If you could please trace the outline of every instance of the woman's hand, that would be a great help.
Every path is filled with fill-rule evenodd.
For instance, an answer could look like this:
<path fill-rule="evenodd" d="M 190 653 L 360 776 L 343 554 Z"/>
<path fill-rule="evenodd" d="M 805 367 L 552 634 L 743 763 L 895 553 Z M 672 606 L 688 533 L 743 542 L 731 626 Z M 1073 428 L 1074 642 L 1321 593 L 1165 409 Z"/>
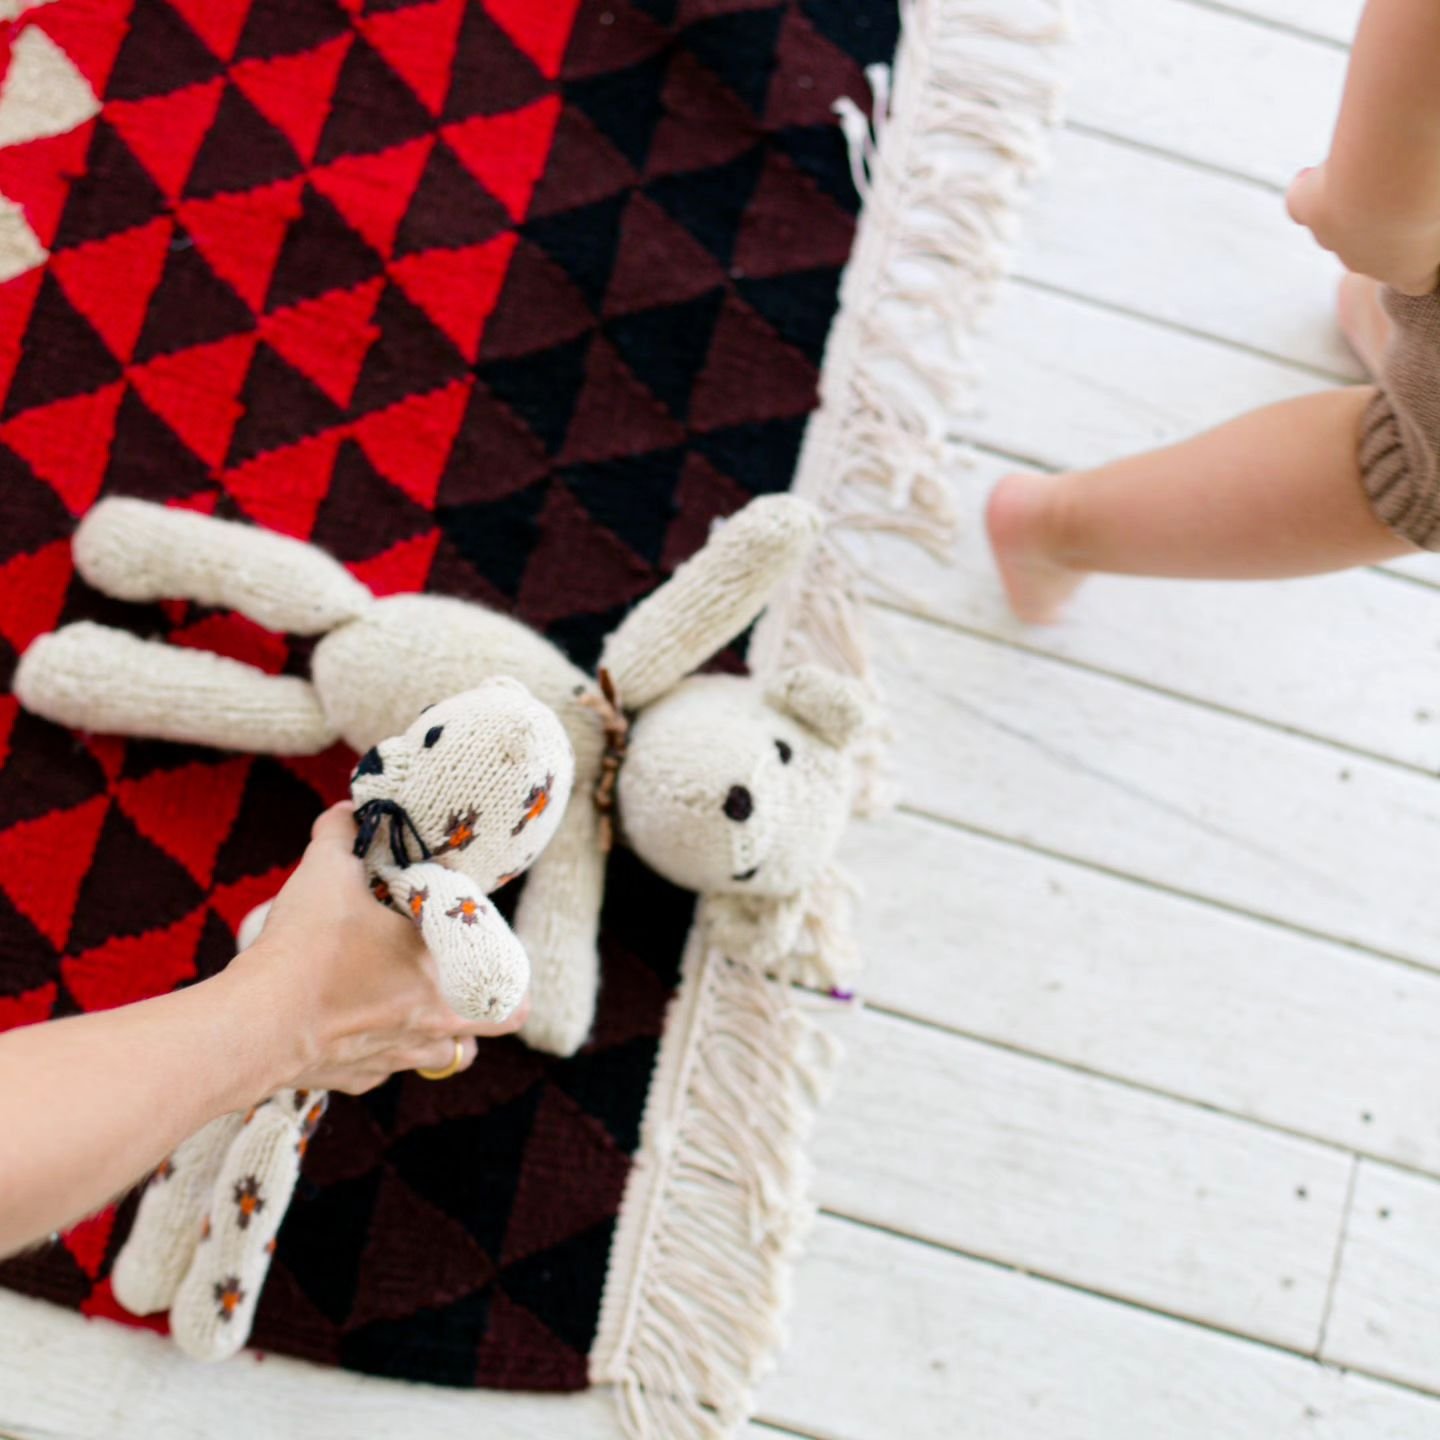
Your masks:
<path fill-rule="evenodd" d="M 477 1037 L 492 1037 L 517 1031 L 528 1010 L 528 1001 L 503 1022 L 488 1024 L 466 1021 L 452 1011 L 441 996 L 433 963 L 412 923 L 376 901 L 367 887 L 363 866 L 353 853 L 355 830 L 350 804 L 333 806 L 316 820 L 303 860 L 276 899 L 260 937 L 223 972 L 216 983 L 229 984 L 232 1003 L 243 1005 L 270 1027 L 275 1058 L 267 1093 L 289 1086 L 363 1094 L 399 1070 L 447 1068 L 455 1058 L 455 1040 L 462 1042 L 461 1069 L 474 1061 Z"/>
<path fill-rule="evenodd" d="M 1335 254 L 1349 271 L 1372 277 L 1406 294 L 1423 295 L 1435 290 L 1440 273 L 1440 217 L 1430 213 L 1417 218 L 1382 214 L 1376 205 L 1351 203 L 1339 192 L 1326 164 L 1300 171 L 1286 193 L 1286 207 L 1292 219 L 1309 229 L 1321 247 Z"/>

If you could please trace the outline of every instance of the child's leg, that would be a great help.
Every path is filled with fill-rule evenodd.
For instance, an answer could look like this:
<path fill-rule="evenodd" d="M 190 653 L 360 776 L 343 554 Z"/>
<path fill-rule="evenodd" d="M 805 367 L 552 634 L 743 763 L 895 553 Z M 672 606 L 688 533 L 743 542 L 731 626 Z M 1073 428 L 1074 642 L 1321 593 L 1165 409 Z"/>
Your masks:
<path fill-rule="evenodd" d="M 1003 477 L 992 494 L 986 516 L 991 542 L 1012 605 L 1019 618 L 1038 623 L 1051 618 L 1088 572 L 1199 578 L 1280 578 L 1337 570 L 1413 552 L 1414 547 L 1375 518 L 1362 485 L 1356 450 L 1361 415 L 1374 391 L 1367 386 L 1306 396 L 1266 407 L 1181 443 L 1086 471 L 1049 476 L 1018 474 Z"/>

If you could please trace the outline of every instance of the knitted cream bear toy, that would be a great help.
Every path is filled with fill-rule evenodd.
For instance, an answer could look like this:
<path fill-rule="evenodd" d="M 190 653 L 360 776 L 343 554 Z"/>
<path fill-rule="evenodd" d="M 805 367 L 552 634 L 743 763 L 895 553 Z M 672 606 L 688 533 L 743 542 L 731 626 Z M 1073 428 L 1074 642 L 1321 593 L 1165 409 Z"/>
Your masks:
<path fill-rule="evenodd" d="M 377 897 L 412 918 L 436 961 L 441 986 L 452 1008 L 469 1019 L 496 1020 L 512 1012 L 526 993 L 530 967 L 520 943 L 486 896 L 534 861 L 560 824 L 573 777 L 572 747 L 557 718 L 513 679 L 496 678 L 426 709 L 404 733 L 365 753 L 351 780 L 358 827 L 357 846 Z M 139 1315 L 169 1309 L 172 1334 L 183 1350 L 201 1360 L 234 1354 L 246 1341 L 279 1228 L 293 1191 L 307 1141 L 328 1103 L 324 1091 L 284 1090 L 244 1115 L 222 1116 L 180 1146 L 150 1180 L 112 1275 L 118 1302 Z M 242 949 L 262 930 L 268 903 L 247 916 L 241 928 Z"/>
<path fill-rule="evenodd" d="M 14 687 L 25 706 L 69 726 L 286 754 L 314 753 L 342 738 L 360 752 L 404 726 L 419 710 L 495 675 L 514 675 L 559 715 L 573 745 L 580 802 L 569 805 L 554 842 L 529 874 L 514 923 L 532 964 L 532 1010 L 522 1036 L 536 1048 L 569 1055 L 583 1042 L 592 1024 L 598 976 L 597 936 L 612 804 L 624 838 L 645 862 L 670 880 L 701 892 L 715 936 L 747 958 L 770 964 L 787 954 L 800 929 L 805 892 L 829 866 L 850 807 L 849 743 L 864 719 L 856 682 L 817 667 L 800 667 L 772 681 L 692 673 L 754 620 L 778 585 L 804 562 L 821 527 L 817 510 L 793 496 L 758 498 L 717 528 L 706 545 L 629 614 L 604 644 L 599 685 L 538 634 L 512 619 L 460 599 L 410 594 L 377 599 L 335 561 L 314 547 L 257 528 L 131 499 L 106 499 L 88 514 L 75 534 L 75 561 L 87 580 L 110 595 L 135 602 L 180 597 L 232 608 L 275 630 L 323 637 L 313 651 L 312 680 L 268 675 L 235 661 L 82 622 L 37 639 L 22 659 Z"/>

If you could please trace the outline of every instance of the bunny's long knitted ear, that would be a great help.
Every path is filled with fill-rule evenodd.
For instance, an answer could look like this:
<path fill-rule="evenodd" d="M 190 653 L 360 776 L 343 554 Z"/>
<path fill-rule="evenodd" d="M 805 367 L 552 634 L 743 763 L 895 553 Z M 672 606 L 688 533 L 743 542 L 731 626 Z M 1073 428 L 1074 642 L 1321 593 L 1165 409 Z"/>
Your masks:
<path fill-rule="evenodd" d="M 677 569 L 674 575 L 635 608 L 606 642 L 600 665 L 610 672 L 626 708 L 642 708 L 666 692 L 741 632 L 758 616 L 779 584 L 805 561 L 822 526 L 821 514 L 807 502 L 788 494 L 759 497 L 722 524 L 703 548 Z"/>

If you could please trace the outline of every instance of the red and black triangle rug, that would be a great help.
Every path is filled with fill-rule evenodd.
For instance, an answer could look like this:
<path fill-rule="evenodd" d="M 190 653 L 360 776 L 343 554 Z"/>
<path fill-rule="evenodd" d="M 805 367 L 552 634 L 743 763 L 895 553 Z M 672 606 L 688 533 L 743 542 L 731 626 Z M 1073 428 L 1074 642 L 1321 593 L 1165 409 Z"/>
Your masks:
<path fill-rule="evenodd" d="M 700 544 L 712 519 L 790 483 L 858 205 L 832 101 L 868 103 L 863 66 L 889 59 L 898 35 L 893 0 L 50 0 L 0 28 L 0 680 L 34 634 L 86 617 L 240 657 L 273 672 L 305 669 L 304 645 L 195 605 L 127 606 L 98 597 L 74 577 L 68 541 L 77 519 L 103 494 L 138 495 L 262 524 L 324 545 L 376 591 L 426 590 L 475 598 L 525 618 L 587 665 L 619 616 Z M 568 1061 L 497 1042 L 464 1078 L 439 1087 L 401 1077 L 364 1099 L 335 1098 L 285 1226 L 253 1336 L 258 1347 L 357 1370 L 453 1385 L 559 1390 L 584 1387 L 615 1222 L 692 904 L 620 853 L 607 886 L 602 1001 L 593 1042 Z M 232 955 L 234 925 L 296 862 L 315 812 L 346 789 L 349 753 L 285 761 L 70 733 L 23 713 L 0 695 L 0 1028 L 116 1005 L 212 975 Z M 129 1216 L 122 1203 L 38 1252 L 0 1265 L 0 1284 L 88 1313 L 122 1320 L 106 1276 Z M 54 103 L 26 109 L 25 67 Z"/>

